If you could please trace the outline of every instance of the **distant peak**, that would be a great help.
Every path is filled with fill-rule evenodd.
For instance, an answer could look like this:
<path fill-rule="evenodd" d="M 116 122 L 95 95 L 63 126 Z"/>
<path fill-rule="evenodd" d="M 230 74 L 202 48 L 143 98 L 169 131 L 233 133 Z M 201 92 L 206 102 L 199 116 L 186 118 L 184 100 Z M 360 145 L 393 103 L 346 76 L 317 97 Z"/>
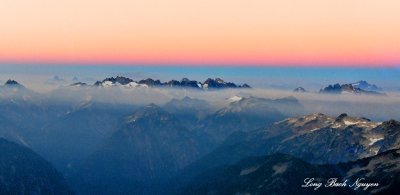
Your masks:
<path fill-rule="evenodd" d="M 307 91 L 302 87 L 298 87 L 293 90 L 294 92 L 303 93 Z"/>
<path fill-rule="evenodd" d="M 320 93 L 328 93 L 339 94 L 344 92 L 348 93 L 357 94 L 378 95 L 386 95 L 383 93 L 378 92 L 378 91 L 382 91 L 382 88 L 376 86 L 375 84 L 371 84 L 366 81 L 362 80 L 359 81 L 354 83 L 341 84 L 337 83 L 333 85 L 330 85 L 320 90 Z"/>
<path fill-rule="evenodd" d="M 13 87 L 21 87 L 22 85 L 16 81 L 11 79 L 9 79 L 9 81 L 8 79 L 4 85 L 6 86 Z"/>

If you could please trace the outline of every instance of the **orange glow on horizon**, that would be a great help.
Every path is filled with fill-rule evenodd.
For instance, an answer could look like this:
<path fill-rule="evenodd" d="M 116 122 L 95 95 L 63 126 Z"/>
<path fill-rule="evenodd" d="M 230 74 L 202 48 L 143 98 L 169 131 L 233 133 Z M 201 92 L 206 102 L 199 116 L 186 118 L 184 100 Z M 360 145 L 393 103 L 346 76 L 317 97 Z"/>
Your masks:
<path fill-rule="evenodd" d="M 39 62 L 50 63 L 81 63 L 166 64 L 278 65 L 341 66 L 400 66 L 400 0 L 355 0 L 351 1 L 339 0 L 283 0 L 276 2 L 261 0 L 246 1 L 240 0 L 222 0 L 218 1 L 208 0 L 193 2 L 181 0 L 158 0 L 140 1 L 118 0 L 113 1 L 99 0 L 62 0 L 58 1 L 46 0 L 37 1 L 31 0 L 5 0 L 0 3 L 0 62 L 35 63 Z"/>

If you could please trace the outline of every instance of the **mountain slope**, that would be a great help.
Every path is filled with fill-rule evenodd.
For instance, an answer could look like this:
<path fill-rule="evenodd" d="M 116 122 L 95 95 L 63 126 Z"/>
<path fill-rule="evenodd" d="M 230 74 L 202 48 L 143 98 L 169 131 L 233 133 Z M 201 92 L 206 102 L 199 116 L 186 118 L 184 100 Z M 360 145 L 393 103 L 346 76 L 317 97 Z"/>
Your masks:
<path fill-rule="evenodd" d="M 206 143 L 199 141 L 196 135 L 188 130 L 172 115 L 168 113 L 156 105 L 152 104 L 138 110 L 132 115 L 126 119 L 124 124 L 106 141 L 104 145 L 85 161 L 76 176 L 72 180 L 80 182 L 76 185 L 81 192 L 88 193 L 96 193 L 101 192 L 106 194 L 123 193 L 149 193 L 148 190 L 152 190 L 152 186 L 164 182 L 197 158 L 204 154 L 204 150 Z"/>
<path fill-rule="evenodd" d="M 135 106 L 130 105 L 102 103 L 90 102 L 86 102 L 75 109 L 67 113 L 50 123 L 40 130 L 41 137 L 33 145 L 34 149 L 51 162 L 61 171 L 65 174 L 73 170 L 78 163 L 86 158 L 96 150 L 110 136 L 116 131 L 122 119 L 134 110 Z"/>
<path fill-rule="evenodd" d="M 351 162 L 332 165 L 314 165 L 289 155 L 277 154 L 261 157 L 252 157 L 244 159 L 234 165 L 217 167 L 202 174 L 192 180 L 181 192 L 184 194 L 281 194 L 380 194 L 396 194 L 400 188 L 400 168 L 398 165 L 400 161 L 400 149 L 388 151 L 379 155 Z M 328 188 L 324 186 L 330 178 L 338 178 L 338 182 L 343 182 L 347 179 L 345 187 Z M 321 187 L 302 187 L 306 178 L 315 178 L 314 183 L 322 183 Z M 378 186 L 371 186 L 366 189 L 362 186 L 357 188 L 356 180 L 362 178 L 361 183 L 378 183 Z"/>
<path fill-rule="evenodd" d="M 186 96 L 182 99 L 173 99 L 165 104 L 163 107 L 163 109 L 170 113 L 175 115 L 180 121 L 184 126 L 190 129 L 193 129 L 200 120 L 203 119 L 209 114 L 210 110 L 210 106 L 207 101 L 194 98 L 191 98 Z"/>
<path fill-rule="evenodd" d="M 233 99 L 228 99 L 231 103 L 226 107 L 221 109 L 204 119 L 197 128 L 198 129 L 207 133 L 214 139 L 216 143 L 220 143 L 233 132 L 240 131 L 250 131 L 267 125 L 277 121 L 281 120 L 287 116 L 290 116 L 294 114 L 288 112 L 295 112 L 300 110 L 301 106 L 297 99 L 291 97 L 278 99 L 268 99 L 252 97 L 245 98 L 241 97 L 237 97 Z"/>
<path fill-rule="evenodd" d="M 0 194 L 74 194 L 67 185 L 62 175 L 46 161 L 38 155 L 33 152 L 32 150 L 0 138 Z"/>
<path fill-rule="evenodd" d="M 237 162 L 245 157 L 266 155 L 276 153 L 286 153 L 313 163 L 333 163 L 344 162 L 372 156 L 394 148 L 398 147 L 399 141 L 400 123 L 392 120 L 381 123 L 368 121 L 368 119 L 351 117 L 343 114 L 335 118 L 321 114 L 313 114 L 300 117 L 287 119 L 264 128 L 249 132 L 244 132 L 234 133 L 229 137 L 217 148 L 185 169 L 180 176 L 181 180 L 186 180 L 204 171 L 220 165 L 228 165 Z"/>

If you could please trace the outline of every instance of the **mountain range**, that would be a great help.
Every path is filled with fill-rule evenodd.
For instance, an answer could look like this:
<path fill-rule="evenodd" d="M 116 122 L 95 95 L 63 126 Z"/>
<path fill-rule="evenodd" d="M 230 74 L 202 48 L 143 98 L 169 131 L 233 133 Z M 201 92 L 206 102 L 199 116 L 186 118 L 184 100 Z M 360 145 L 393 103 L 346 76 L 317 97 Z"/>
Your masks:
<path fill-rule="evenodd" d="M 209 90 L 214 89 L 237 88 L 252 88 L 246 84 L 240 85 L 230 82 L 226 82 L 219 78 L 214 79 L 208 78 L 205 82 L 201 82 L 193 80 L 189 80 L 188 78 L 184 78 L 180 81 L 176 80 L 171 80 L 167 82 L 162 82 L 159 80 L 154 80 L 150 78 L 137 81 L 131 79 L 126 77 L 116 76 L 118 77 L 113 77 L 107 78 L 101 81 L 97 81 L 94 86 L 106 87 L 115 86 L 122 86 L 127 88 L 142 87 L 173 87 L 178 88 L 185 87 L 183 88 L 202 89 L 207 89 Z M 74 85 L 82 85 L 82 83 L 75 83 Z"/>
<path fill-rule="evenodd" d="M 383 152 L 399 148 L 400 134 L 400 122 L 392 120 L 386 121 L 382 123 L 374 122 L 364 118 L 351 117 L 345 114 L 336 117 L 332 117 L 317 113 L 299 117 L 289 118 L 257 130 L 246 132 L 237 132 L 230 135 L 225 141 L 212 151 L 194 163 L 185 168 L 178 177 L 178 181 L 185 183 L 195 176 L 205 171 L 224 165 L 231 165 L 247 157 L 267 155 L 277 153 L 285 153 L 301 159 L 309 163 L 326 164 L 331 164 L 351 161 L 363 158 L 374 156 Z"/>
<path fill-rule="evenodd" d="M 386 95 L 380 91 L 383 89 L 373 84 L 369 84 L 368 82 L 364 81 L 360 81 L 358 82 L 346 84 L 342 84 L 337 83 L 333 85 L 330 85 L 320 90 L 320 93 L 338 94 L 345 93 L 357 94 L 376 95 Z"/>

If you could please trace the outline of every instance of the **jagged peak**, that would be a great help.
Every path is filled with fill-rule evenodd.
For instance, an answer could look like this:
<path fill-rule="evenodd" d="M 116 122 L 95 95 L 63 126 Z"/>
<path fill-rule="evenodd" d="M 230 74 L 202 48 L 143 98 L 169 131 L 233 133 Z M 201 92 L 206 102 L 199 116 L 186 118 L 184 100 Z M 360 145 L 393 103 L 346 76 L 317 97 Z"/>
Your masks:
<path fill-rule="evenodd" d="M 236 88 L 252 88 L 246 84 L 240 85 L 230 82 L 226 82 L 220 78 L 213 79 L 209 78 L 204 82 L 199 82 L 195 80 L 191 80 L 187 78 L 182 78 L 181 81 L 175 80 L 171 80 L 167 82 L 161 82 L 160 80 L 156 80 L 151 78 L 144 79 L 139 81 L 135 81 L 126 77 L 119 76 L 115 77 L 111 77 L 107 78 L 102 81 L 98 81 L 94 83 L 94 86 L 106 87 L 120 85 L 128 87 L 128 88 L 135 87 L 145 86 L 146 87 L 182 87 L 196 89 L 206 89 L 204 90 L 213 89 Z"/>
<path fill-rule="evenodd" d="M 113 83 L 118 83 L 123 85 L 127 84 L 131 82 L 133 82 L 133 80 L 129 78 L 121 76 L 117 76 L 117 77 L 114 78 L 114 77 L 107 78 L 103 80 L 103 82 L 106 81 L 111 81 Z"/>
<path fill-rule="evenodd" d="M 23 86 L 18 82 L 14 80 L 10 79 L 5 82 L 4 86 L 13 86 L 11 87 L 19 86 Z"/>
<path fill-rule="evenodd" d="M 377 95 L 385 95 L 384 93 L 376 92 L 378 91 L 382 91 L 382 89 L 373 84 L 369 84 L 368 82 L 361 80 L 361 81 L 354 83 L 341 84 L 337 83 L 333 85 L 330 85 L 320 90 L 320 93 L 328 93 L 339 94 L 344 92 L 349 93 L 358 94 Z"/>

